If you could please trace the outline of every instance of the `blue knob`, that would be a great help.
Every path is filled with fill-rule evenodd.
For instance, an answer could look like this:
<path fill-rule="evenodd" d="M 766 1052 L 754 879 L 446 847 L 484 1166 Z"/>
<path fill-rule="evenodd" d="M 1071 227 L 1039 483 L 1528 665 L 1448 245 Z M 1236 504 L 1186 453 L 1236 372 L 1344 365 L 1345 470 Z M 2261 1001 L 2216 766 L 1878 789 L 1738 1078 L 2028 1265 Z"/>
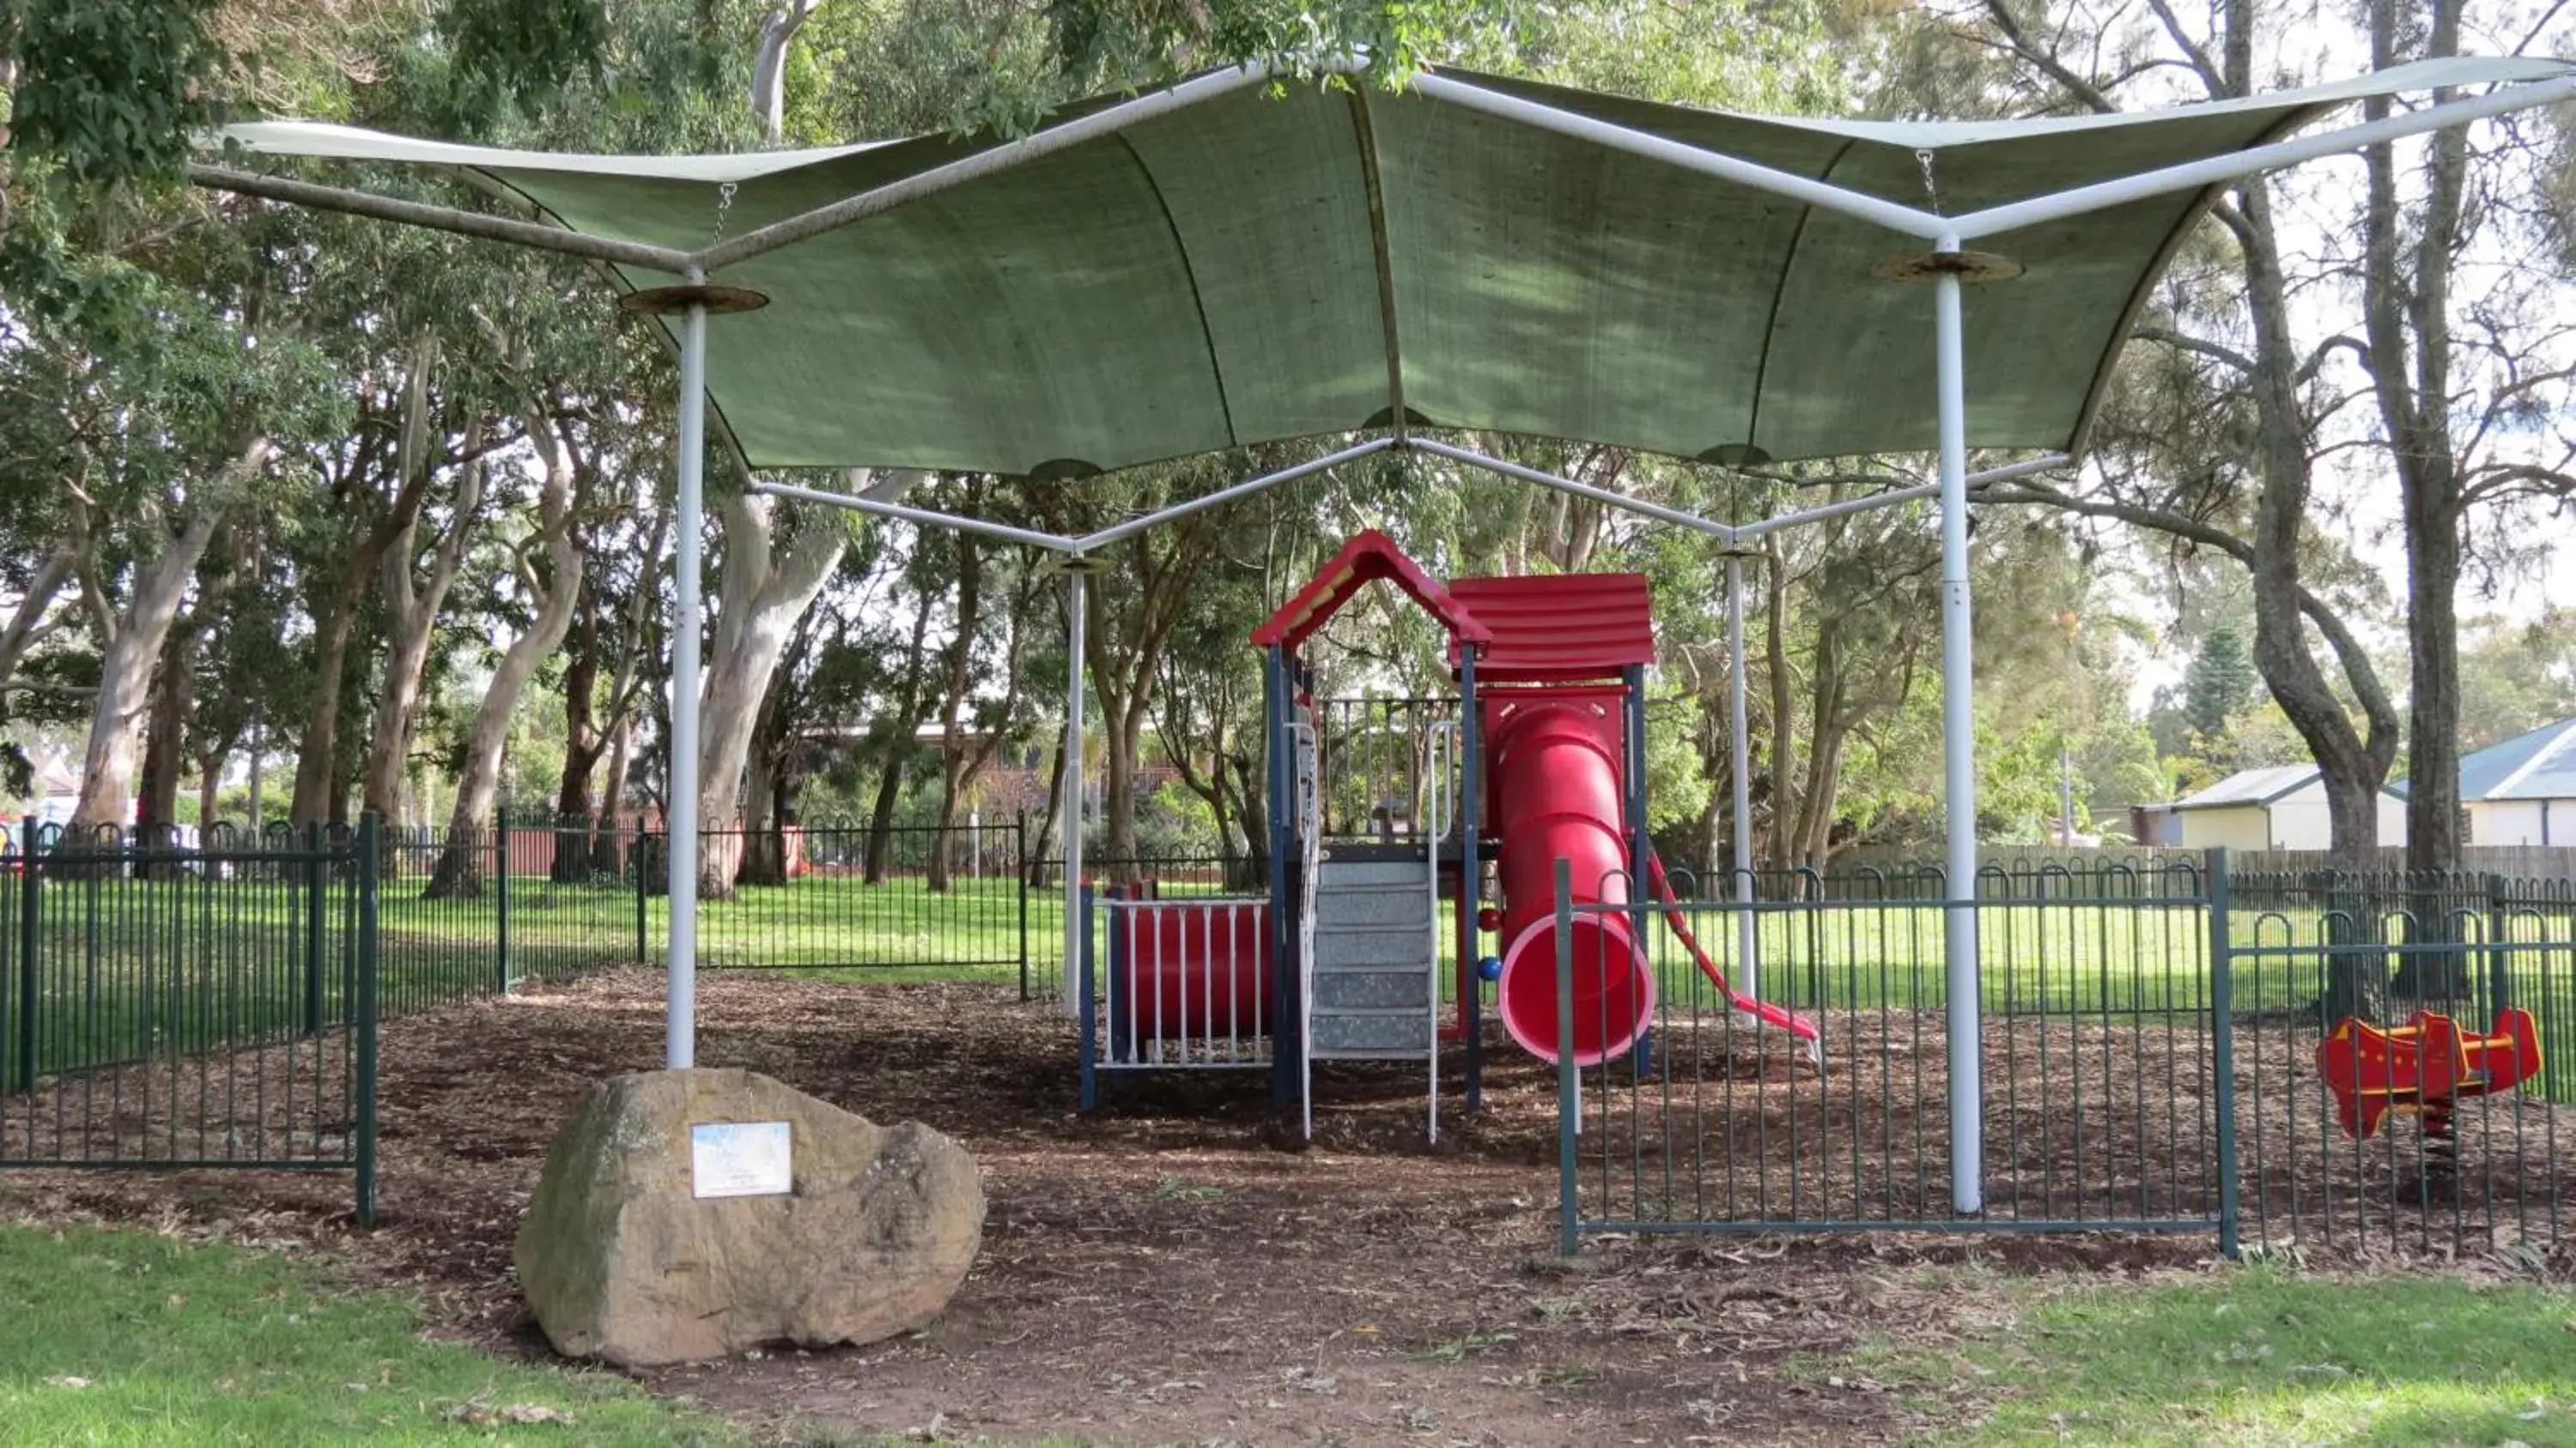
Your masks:
<path fill-rule="evenodd" d="M 1477 974 L 1480 979 L 1487 982 L 1498 981 L 1502 971 L 1502 961 L 1497 957 L 1488 955 L 1477 962 Z"/>

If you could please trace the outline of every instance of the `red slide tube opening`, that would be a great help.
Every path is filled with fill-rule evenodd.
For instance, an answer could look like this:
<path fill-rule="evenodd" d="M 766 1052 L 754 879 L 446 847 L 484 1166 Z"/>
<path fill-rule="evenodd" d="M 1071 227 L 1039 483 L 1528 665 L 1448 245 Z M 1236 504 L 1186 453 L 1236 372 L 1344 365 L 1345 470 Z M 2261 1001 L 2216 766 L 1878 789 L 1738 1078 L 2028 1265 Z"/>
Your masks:
<path fill-rule="evenodd" d="M 1561 1034 L 1557 993 L 1558 944 L 1554 894 L 1555 862 L 1568 861 L 1572 902 L 1622 904 L 1631 898 L 1618 752 L 1621 692 L 1615 689 L 1513 690 L 1487 701 L 1485 713 L 1506 949 L 1503 957 L 1499 1007 L 1507 1031 L 1520 1046 L 1546 1061 L 1557 1060 Z M 1568 930 L 1575 974 L 1573 1037 L 1575 1064 L 1590 1065 L 1625 1053 L 1651 1020 L 1654 981 L 1625 916 L 1577 912 Z"/>

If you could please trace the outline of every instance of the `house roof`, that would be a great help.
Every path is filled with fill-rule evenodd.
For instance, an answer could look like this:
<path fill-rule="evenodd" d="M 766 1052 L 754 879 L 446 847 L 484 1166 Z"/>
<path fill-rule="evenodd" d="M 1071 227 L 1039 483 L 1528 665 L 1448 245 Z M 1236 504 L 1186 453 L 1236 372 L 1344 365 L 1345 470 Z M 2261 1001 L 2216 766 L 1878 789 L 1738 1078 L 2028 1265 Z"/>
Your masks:
<path fill-rule="evenodd" d="M 2268 807 L 2318 781 L 2321 771 L 2313 765 L 2287 765 L 2242 770 L 2169 806 L 2176 810 L 2247 806 Z M 2382 784 L 2381 794 L 2403 799 L 2401 786 Z"/>
<path fill-rule="evenodd" d="M 2464 757 L 2460 765 L 2462 801 L 2576 799 L 2576 716 L 2569 716 Z"/>
<path fill-rule="evenodd" d="M 2174 809 L 2200 809 L 2236 806 L 2266 806 L 2316 780 L 2321 772 L 2314 766 L 2291 765 L 2242 770 L 2174 803 Z"/>

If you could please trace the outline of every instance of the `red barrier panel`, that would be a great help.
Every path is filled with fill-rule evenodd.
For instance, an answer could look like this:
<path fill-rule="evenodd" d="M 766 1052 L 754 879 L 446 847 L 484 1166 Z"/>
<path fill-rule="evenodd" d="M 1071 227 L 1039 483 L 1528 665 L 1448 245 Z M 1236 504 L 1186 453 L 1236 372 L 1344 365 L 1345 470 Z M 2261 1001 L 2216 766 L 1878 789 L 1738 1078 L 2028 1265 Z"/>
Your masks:
<path fill-rule="evenodd" d="M 1274 965 L 1268 904 L 1179 900 L 1152 901 L 1114 907 L 1123 933 L 1123 980 L 1112 979 L 1121 1019 L 1129 1022 L 1137 1042 L 1207 1043 L 1254 1039 L 1272 1032 Z"/>

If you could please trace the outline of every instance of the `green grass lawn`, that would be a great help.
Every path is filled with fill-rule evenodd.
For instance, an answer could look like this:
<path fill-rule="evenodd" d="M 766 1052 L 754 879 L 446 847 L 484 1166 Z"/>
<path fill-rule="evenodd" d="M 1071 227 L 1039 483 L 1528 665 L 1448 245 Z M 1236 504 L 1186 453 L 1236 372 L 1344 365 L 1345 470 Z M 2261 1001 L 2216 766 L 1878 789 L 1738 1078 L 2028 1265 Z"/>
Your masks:
<path fill-rule="evenodd" d="M 2030 1282 L 1968 1284 L 1967 1296 L 1990 1290 L 2002 1300 L 1953 1350 L 1876 1347 L 1843 1364 L 1804 1365 L 1816 1374 L 1862 1372 L 1916 1398 L 1935 1419 L 1954 1422 L 1973 1401 L 1994 1405 L 1983 1421 L 1934 1434 L 1940 1444 L 2365 1445 L 2412 1448 L 2576 1445 L 2576 1291 L 2525 1285 L 2474 1286 L 2452 1279 L 2325 1280 L 2257 1267 L 2187 1282 L 2144 1285 L 2107 1282 L 2064 1290 Z"/>
<path fill-rule="evenodd" d="M 744 1441 L 730 1426 L 649 1397 L 616 1376 L 500 1362 L 461 1345 L 428 1340 L 419 1310 L 395 1296 L 334 1291 L 310 1268 L 264 1252 L 179 1242 L 129 1230 L 0 1228 L 0 1443 L 57 1445 L 183 1444 L 208 1445 L 543 1443 L 618 1445 L 727 1445 Z"/>

